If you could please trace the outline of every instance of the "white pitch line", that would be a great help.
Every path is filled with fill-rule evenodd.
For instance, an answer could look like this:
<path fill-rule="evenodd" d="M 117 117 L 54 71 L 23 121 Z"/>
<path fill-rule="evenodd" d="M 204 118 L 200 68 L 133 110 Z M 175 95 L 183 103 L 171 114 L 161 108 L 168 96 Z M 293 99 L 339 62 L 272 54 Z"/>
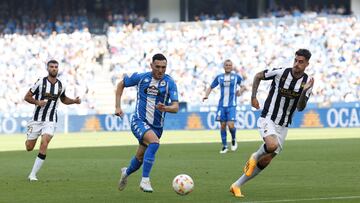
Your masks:
<path fill-rule="evenodd" d="M 256 201 L 248 201 L 244 202 L 240 201 L 243 203 L 264 203 L 281 202 L 291 202 L 308 201 L 325 200 L 336 200 L 353 199 L 360 199 L 360 196 L 345 196 L 341 197 L 326 197 L 314 198 L 296 199 L 292 199 L 274 200 Z"/>

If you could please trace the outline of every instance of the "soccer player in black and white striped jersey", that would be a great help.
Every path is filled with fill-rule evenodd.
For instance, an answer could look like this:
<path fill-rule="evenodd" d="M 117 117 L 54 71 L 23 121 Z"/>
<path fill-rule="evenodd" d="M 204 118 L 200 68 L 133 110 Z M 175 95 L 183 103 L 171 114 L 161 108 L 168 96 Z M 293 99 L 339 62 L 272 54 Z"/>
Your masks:
<path fill-rule="evenodd" d="M 258 120 L 257 124 L 261 135 L 264 141 L 258 150 L 251 155 L 244 168 L 244 173 L 238 180 L 234 182 L 230 188 L 230 191 L 237 197 L 243 197 L 240 187 L 261 172 L 264 168 L 268 166 L 273 158 L 282 151 L 287 134 L 288 126 L 291 122 L 295 110 L 303 111 L 310 96 L 314 81 L 314 79 L 308 76 L 304 71 L 309 64 L 309 60 L 311 57 L 311 53 L 306 49 L 299 49 L 295 54 L 294 64 L 292 68 L 282 68 L 262 71 L 255 75 L 252 87 L 251 105 L 256 109 L 260 108 L 256 95 L 261 80 L 271 80 L 272 82 L 270 90 L 262 111 L 261 116 Z"/>
<path fill-rule="evenodd" d="M 28 178 L 31 181 L 38 181 L 36 174 L 40 169 L 46 157 L 46 153 L 48 145 L 54 134 L 57 120 L 57 112 L 58 100 L 67 105 L 72 104 L 80 104 L 81 102 L 80 98 L 71 99 L 65 95 L 65 88 L 62 82 L 57 78 L 58 72 L 58 67 L 59 63 L 55 60 L 50 60 L 47 65 L 48 76 L 40 79 L 32 86 L 25 96 L 23 100 L 35 105 L 34 114 L 31 121 L 28 123 L 27 138 L 25 143 L 27 151 L 32 151 L 40 134 L 41 136 L 41 142 L 38 154 L 36 158 L 31 172 Z"/>

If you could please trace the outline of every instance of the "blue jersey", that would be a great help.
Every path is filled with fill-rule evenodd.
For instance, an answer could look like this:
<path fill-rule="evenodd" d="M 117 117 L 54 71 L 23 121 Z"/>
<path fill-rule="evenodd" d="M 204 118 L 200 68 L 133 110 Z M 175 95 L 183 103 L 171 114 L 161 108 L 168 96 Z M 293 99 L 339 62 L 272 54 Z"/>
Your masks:
<path fill-rule="evenodd" d="M 164 123 L 165 113 L 160 111 L 156 109 L 156 105 L 160 102 L 168 106 L 171 102 L 178 101 L 177 87 L 174 81 L 170 76 L 166 74 L 162 79 L 158 80 L 154 79 L 151 72 L 144 73 L 133 73 L 132 75 L 124 77 L 124 87 L 137 86 L 137 99 L 135 112 L 135 116 L 140 119 L 147 122 L 150 125 L 157 128 L 162 128 Z"/>
<path fill-rule="evenodd" d="M 231 73 L 229 74 L 219 74 L 214 80 L 211 85 L 212 89 L 219 85 L 220 85 L 221 94 L 220 97 L 218 106 L 221 107 L 231 107 L 236 106 L 236 97 L 237 85 L 240 85 L 241 81 L 243 80 L 242 77 L 237 74 Z"/>

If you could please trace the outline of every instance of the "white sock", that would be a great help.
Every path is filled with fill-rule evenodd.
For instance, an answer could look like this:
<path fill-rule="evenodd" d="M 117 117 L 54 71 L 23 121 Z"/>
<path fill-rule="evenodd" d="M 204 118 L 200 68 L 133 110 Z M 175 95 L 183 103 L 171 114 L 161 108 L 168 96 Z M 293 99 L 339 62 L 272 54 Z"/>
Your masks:
<path fill-rule="evenodd" d="M 260 168 L 256 167 L 255 168 L 251 176 L 246 176 L 244 173 L 234 184 L 239 187 L 246 183 L 248 181 L 257 175 L 262 171 Z"/>
<path fill-rule="evenodd" d="M 41 159 L 38 157 L 36 157 L 32 170 L 30 174 L 30 176 L 36 176 L 37 173 L 40 169 L 43 164 L 44 160 L 45 159 Z"/>
<path fill-rule="evenodd" d="M 148 177 L 142 177 L 142 181 L 141 179 L 142 183 L 144 181 L 148 181 L 146 182 L 150 181 L 150 178 Z"/>
<path fill-rule="evenodd" d="M 265 144 L 262 144 L 258 150 L 254 153 L 254 157 L 257 161 L 258 160 L 264 155 L 268 153 L 265 151 L 265 146 L 264 148 Z"/>

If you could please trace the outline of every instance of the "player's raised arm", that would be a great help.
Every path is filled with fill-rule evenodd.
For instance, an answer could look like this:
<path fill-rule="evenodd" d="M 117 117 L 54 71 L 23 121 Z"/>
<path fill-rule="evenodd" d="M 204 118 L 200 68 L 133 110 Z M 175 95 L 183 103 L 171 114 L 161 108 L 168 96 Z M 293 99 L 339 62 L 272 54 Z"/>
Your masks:
<path fill-rule="evenodd" d="M 297 104 L 297 110 L 300 111 L 304 110 L 305 108 L 310 95 L 311 91 L 308 90 L 312 88 L 314 83 L 314 79 L 312 77 L 305 85 L 303 90 L 300 96 L 299 100 Z"/>
<path fill-rule="evenodd" d="M 116 89 L 115 98 L 115 115 L 118 116 L 122 117 L 124 113 L 123 112 L 121 108 L 121 99 L 125 85 L 124 87 L 124 80 L 121 80 L 118 84 Z"/>
<path fill-rule="evenodd" d="M 260 72 L 258 72 L 254 77 L 253 83 L 252 86 L 251 104 L 254 108 L 258 109 L 260 108 L 259 103 L 256 96 L 257 92 L 260 82 L 260 81 L 264 79 L 264 72 L 262 71 Z"/>

